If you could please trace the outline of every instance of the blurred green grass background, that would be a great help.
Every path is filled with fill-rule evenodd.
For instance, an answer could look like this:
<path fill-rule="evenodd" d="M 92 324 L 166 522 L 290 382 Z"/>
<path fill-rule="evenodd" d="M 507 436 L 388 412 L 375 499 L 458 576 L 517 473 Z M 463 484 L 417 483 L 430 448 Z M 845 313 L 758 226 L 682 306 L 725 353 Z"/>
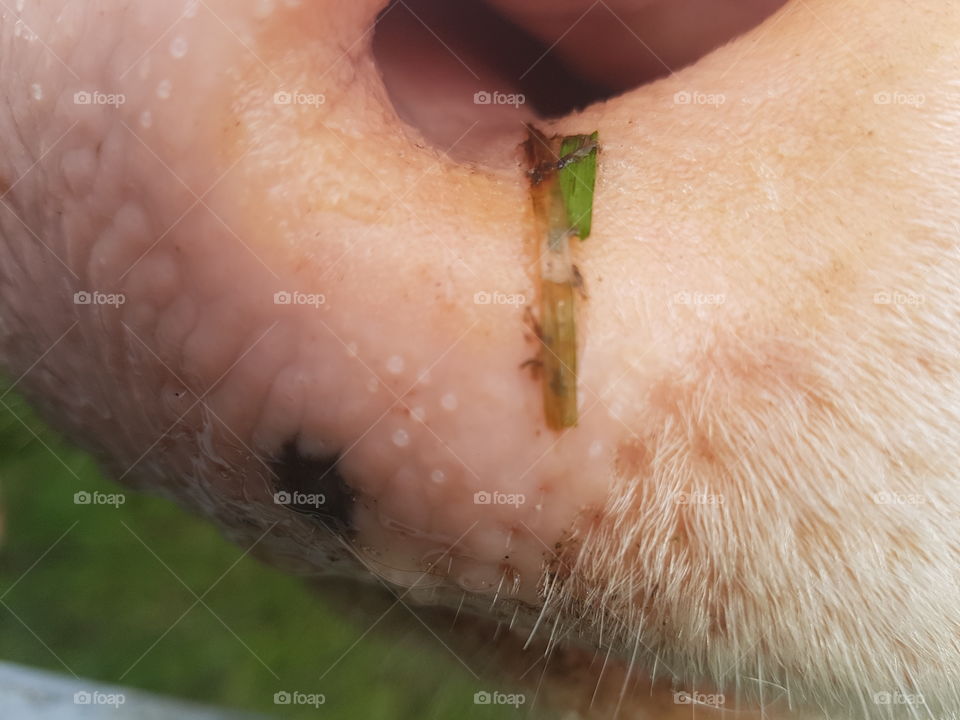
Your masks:
<path fill-rule="evenodd" d="M 368 627 L 342 619 L 302 582 L 259 563 L 225 540 L 210 525 L 161 499 L 130 492 L 105 479 L 89 456 L 63 442 L 42 423 L 20 397 L 11 392 L 0 403 L 0 502 L 5 524 L 0 550 L 0 659 L 223 706 L 258 711 L 284 718 L 362 718 L 369 720 L 408 718 L 515 718 L 527 715 L 525 708 L 475 706 L 473 693 L 492 686 L 474 678 L 438 641 L 424 642 L 420 636 L 371 632 L 358 641 Z M 324 693 L 327 703 L 319 708 L 274 705 L 274 692 Z M 126 501 L 122 506 L 74 504 L 75 492 L 125 493 Z M 203 599 L 213 612 L 198 603 L 170 569 L 200 596 L 223 574 L 223 578 Z M 400 605 L 390 613 L 407 613 Z"/>

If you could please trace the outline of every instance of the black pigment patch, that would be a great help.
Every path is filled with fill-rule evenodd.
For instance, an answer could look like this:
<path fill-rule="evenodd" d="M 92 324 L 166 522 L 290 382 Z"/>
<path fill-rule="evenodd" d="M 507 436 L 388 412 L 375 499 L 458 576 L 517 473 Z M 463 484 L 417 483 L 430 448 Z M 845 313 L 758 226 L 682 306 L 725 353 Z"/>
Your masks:
<path fill-rule="evenodd" d="M 355 500 L 354 493 L 344 480 L 338 469 L 340 453 L 319 457 L 310 456 L 300 452 L 296 438 L 285 443 L 279 454 L 268 460 L 273 476 L 276 501 L 294 511 L 314 517 L 344 536 L 352 529 L 352 517 Z"/>

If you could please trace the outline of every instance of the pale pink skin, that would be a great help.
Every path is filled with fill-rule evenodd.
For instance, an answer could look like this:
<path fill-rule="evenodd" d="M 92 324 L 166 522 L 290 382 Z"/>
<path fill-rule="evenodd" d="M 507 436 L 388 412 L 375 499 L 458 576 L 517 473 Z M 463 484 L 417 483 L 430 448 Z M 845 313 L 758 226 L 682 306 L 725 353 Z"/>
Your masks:
<path fill-rule="evenodd" d="M 788 687 L 794 703 L 829 706 L 833 716 L 909 716 L 910 707 L 859 705 L 869 694 L 913 687 L 950 718 L 958 709 L 958 522 L 957 258 L 958 91 L 958 11 L 930 0 L 908 4 L 800 0 L 683 72 L 542 127 L 560 133 L 600 131 L 602 146 L 593 235 L 575 254 L 590 296 L 581 306 L 580 425 L 560 435 L 545 427 L 539 382 L 519 367 L 539 350 L 520 304 L 476 302 L 477 293 L 519 296 L 536 309 L 531 220 L 517 148 L 530 108 L 474 106 L 474 91 L 511 87 L 472 57 L 478 76 L 470 80 L 399 42 L 382 46 L 385 87 L 369 41 L 380 2 L 210 0 L 204 4 L 30 1 L 0 9 L 3 108 L 0 112 L 0 323 L 4 366 L 56 425 L 103 457 L 115 475 L 201 509 L 240 540 L 301 571 L 384 580 L 416 602 L 477 611 L 527 632 L 589 619 L 568 640 L 612 654 L 608 671 L 558 669 L 558 695 L 573 708 L 643 713 L 645 685 L 624 702 L 616 676 L 653 671 L 659 657 L 687 683 L 740 683 L 746 698 Z M 357 498 L 350 536 L 342 537 L 274 502 L 269 463 L 294 438 L 305 456 L 341 455 L 338 471 Z M 699 14 L 693 3 L 609 3 L 674 66 L 694 60 L 718 39 L 682 19 Z M 630 38 L 585 56 L 570 42 L 555 49 L 590 77 L 628 86 L 661 74 Z M 568 24 L 563 7 L 502 0 L 498 5 L 547 41 Z M 747 28 L 780 3 L 752 2 L 731 11 L 725 37 Z M 894 489 L 931 499 L 921 505 L 864 503 L 864 497 Z M 124 294 L 121 307 L 74 304 L 77 291 Z M 123 93 L 123 104 L 77 104 L 76 92 Z M 317 305 L 276 304 L 278 291 L 323 295 Z M 477 492 L 522 495 L 520 504 L 477 504 Z M 912 292 L 924 302 L 876 302 L 877 291 Z M 678 492 L 720 497 L 719 503 L 677 503 Z M 301 103 L 276 102 L 277 92 L 301 93 Z M 876 557 L 904 564 L 887 573 Z"/>

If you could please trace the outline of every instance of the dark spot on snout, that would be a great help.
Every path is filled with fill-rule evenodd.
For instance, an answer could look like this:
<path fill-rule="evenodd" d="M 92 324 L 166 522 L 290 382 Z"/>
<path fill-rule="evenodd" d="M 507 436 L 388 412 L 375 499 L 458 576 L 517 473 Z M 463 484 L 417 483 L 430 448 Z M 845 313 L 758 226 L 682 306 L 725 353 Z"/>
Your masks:
<path fill-rule="evenodd" d="M 292 510 L 312 517 L 343 537 L 349 536 L 353 526 L 352 522 L 355 500 L 354 493 L 344 480 L 338 469 L 340 453 L 317 457 L 304 454 L 299 450 L 296 437 L 285 443 L 280 452 L 267 461 L 273 473 L 274 485 L 279 503 Z"/>

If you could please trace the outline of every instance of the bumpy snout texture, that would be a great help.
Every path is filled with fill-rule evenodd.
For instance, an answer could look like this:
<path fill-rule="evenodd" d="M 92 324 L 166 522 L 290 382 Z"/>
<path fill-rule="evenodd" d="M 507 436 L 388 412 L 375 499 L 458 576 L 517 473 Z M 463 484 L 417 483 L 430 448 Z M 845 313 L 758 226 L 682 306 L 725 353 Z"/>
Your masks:
<path fill-rule="evenodd" d="M 375 25 L 405 8 L 368 0 L 152 2 L 27 2 L 0 9 L 0 351 L 5 368 L 55 425 L 96 453 L 115 476 L 205 513 L 234 537 L 292 570 L 384 583 L 414 603 L 447 607 L 509 625 L 522 641 L 587 660 L 556 672 L 569 681 L 563 702 L 609 714 L 648 692 L 650 678 L 724 690 L 744 704 L 769 704 L 789 718 L 816 711 L 833 718 L 960 717 L 960 325 L 958 221 L 960 10 L 935 3 L 789 2 L 751 31 L 676 73 L 716 40 L 705 28 L 689 44 L 662 42 L 667 69 L 562 46 L 562 64 L 607 100 L 548 121 L 498 69 L 444 44 L 471 73 L 446 75 L 423 47 L 405 47 L 402 33 L 376 37 Z M 574 251 L 585 284 L 579 319 L 580 423 L 562 434 L 546 428 L 535 361 L 541 348 L 533 318 L 538 290 L 527 185 L 517 148 L 529 119 L 561 134 L 598 131 L 602 142 L 591 238 Z M 495 3 L 525 34 L 545 43 L 590 6 L 567 2 L 553 15 L 530 3 Z M 613 3 L 604 10 L 674 27 L 658 3 Z M 741 8 L 720 34 L 747 30 L 751 14 Z M 885 695 L 922 698 L 922 705 L 882 701 Z"/>

